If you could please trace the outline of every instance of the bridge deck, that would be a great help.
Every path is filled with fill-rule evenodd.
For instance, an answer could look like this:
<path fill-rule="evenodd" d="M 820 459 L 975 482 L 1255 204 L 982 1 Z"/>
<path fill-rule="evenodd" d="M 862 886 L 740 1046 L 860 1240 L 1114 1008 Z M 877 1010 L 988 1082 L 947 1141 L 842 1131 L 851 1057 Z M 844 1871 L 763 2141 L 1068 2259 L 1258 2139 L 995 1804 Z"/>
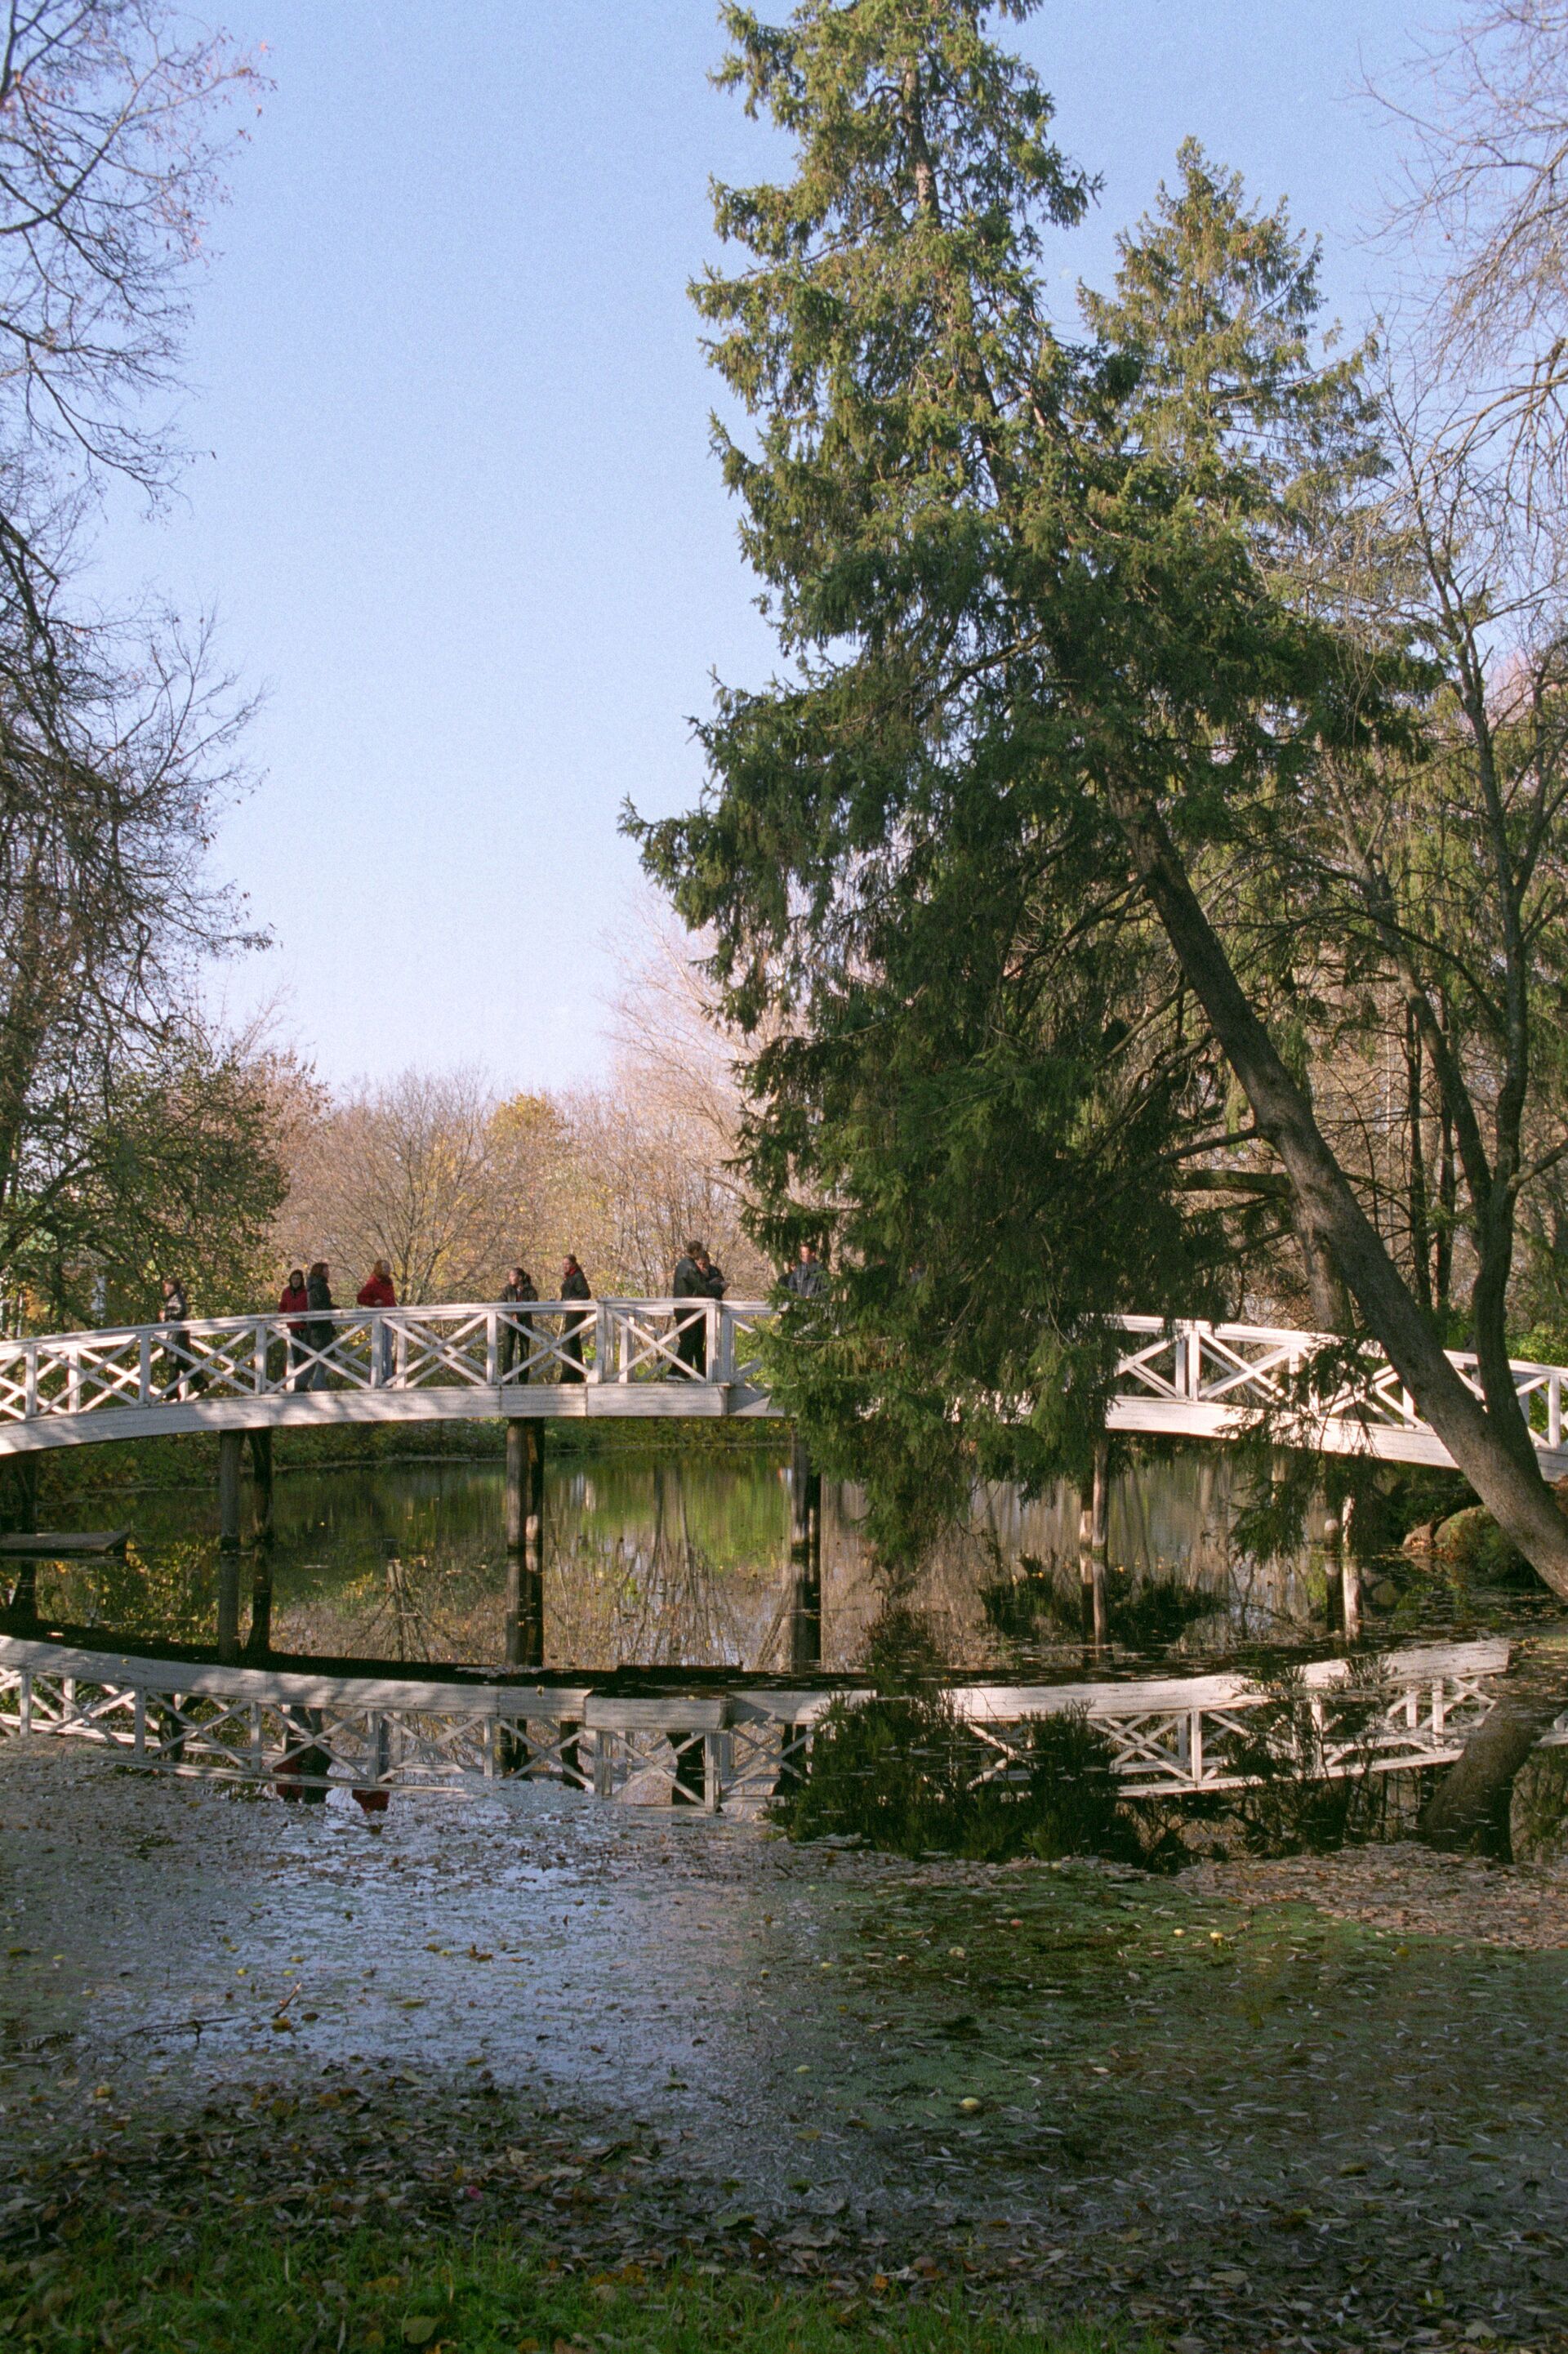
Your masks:
<path fill-rule="evenodd" d="M 481 1302 L 291 1320 L 275 1314 L 60 1334 L 0 1342 L 0 1454 L 201 1430 L 498 1417 L 535 1419 L 767 1417 L 778 1412 L 766 1388 L 757 1341 L 773 1311 L 767 1302 L 663 1299 L 532 1302 L 525 1308 Z M 1124 1342 L 1107 1413 L 1111 1430 L 1218 1442 L 1233 1440 L 1267 1414 L 1276 1443 L 1414 1463 L 1447 1465 L 1447 1452 L 1380 1352 L 1367 1348 L 1353 1372 L 1316 1374 L 1326 1336 L 1290 1330 L 1128 1316 L 1112 1320 Z M 1545 1475 L 1568 1473 L 1563 1422 L 1564 1368 L 1520 1361 L 1512 1372 Z M 1474 1356 L 1449 1352 L 1461 1379 L 1480 1394 Z"/>

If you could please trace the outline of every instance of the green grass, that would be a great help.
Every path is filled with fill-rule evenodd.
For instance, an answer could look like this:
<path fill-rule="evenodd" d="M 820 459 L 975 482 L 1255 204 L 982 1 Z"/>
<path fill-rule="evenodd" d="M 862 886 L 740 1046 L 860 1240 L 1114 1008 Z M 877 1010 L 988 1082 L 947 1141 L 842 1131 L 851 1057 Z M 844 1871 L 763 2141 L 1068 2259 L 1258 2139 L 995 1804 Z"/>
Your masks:
<path fill-rule="evenodd" d="M 307 2344 L 360 2354 L 412 2347 L 458 2354 L 585 2354 L 598 2347 L 694 2354 L 722 2346 L 754 2354 L 840 2354 L 872 2346 L 918 2354 L 1135 2354 L 1152 2341 L 1076 2327 L 1057 2335 L 1013 2325 L 993 2310 L 971 2310 L 960 2288 L 937 2285 L 916 2299 L 895 2282 L 845 2304 L 828 2291 L 681 2264 L 650 2272 L 634 2263 L 614 2272 L 570 2275 L 498 2240 L 432 2240 L 410 2247 L 406 2238 L 370 2231 L 338 2239 L 273 2240 L 261 2231 L 210 2226 L 194 2240 L 164 2248 L 115 2228 L 89 2226 L 69 2248 L 10 2264 L 0 2281 L 0 2332 L 11 2345 L 154 2354 L 190 2347 L 209 2354 L 295 2354 Z"/>

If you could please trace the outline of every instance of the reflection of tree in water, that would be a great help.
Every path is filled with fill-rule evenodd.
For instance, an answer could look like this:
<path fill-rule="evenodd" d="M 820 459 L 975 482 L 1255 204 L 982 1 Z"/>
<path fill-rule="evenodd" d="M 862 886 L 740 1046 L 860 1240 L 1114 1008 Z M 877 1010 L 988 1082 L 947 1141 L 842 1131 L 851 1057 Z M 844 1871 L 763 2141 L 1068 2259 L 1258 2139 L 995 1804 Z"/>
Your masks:
<path fill-rule="evenodd" d="M 503 1643 L 503 1566 L 489 1560 L 475 1561 L 466 1548 L 439 1548 L 415 1554 L 387 1553 L 382 1562 L 325 1592 L 292 1599 L 274 1613 L 273 1649 L 280 1651 L 335 1656 L 365 1656 L 402 1661 L 500 1662 Z"/>
<path fill-rule="evenodd" d="M 653 1665 L 755 1665 L 777 1602 L 779 1576 L 771 1560 L 752 1571 L 719 1563 L 691 1531 L 682 1466 L 656 1469 L 641 1528 L 607 1530 L 590 1495 L 556 1490 L 546 1500 L 545 1578 L 546 1659 L 553 1667 L 602 1670 L 623 1662 Z M 471 1538 L 397 1551 L 395 1533 L 384 1537 L 384 1557 L 366 1561 L 377 1530 L 349 1575 L 305 1594 L 287 1592 L 291 1581 L 280 1578 L 272 1641 L 277 1651 L 503 1666 L 505 1657 L 506 1556 L 493 1542 L 477 1547 Z"/>
<path fill-rule="evenodd" d="M 691 1454 L 659 1462 L 649 1449 L 575 1461 L 564 1452 L 547 1469 L 544 1640 L 549 1665 L 597 1670 L 623 1662 L 761 1667 L 789 1672 L 794 1648 L 786 1470 L 772 1458 Z M 271 1642 L 276 1652 L 501 1665 L 505 1656 L 506 1575 L 500 1469 L 487 1465 L 306 1474 L 280 1482 Z M 1219 1453 L 1146 1466 L 1114 1481 L 1110 1501 L 1107 1591 L 1112 1644 L 1123 1653 L 1197 1657 L 1235 1641 L 1290 1638 L 1309 1618 L 1306 1558 L 1258 1560 L 1234 1545 L 1233 1473 Z M 938 1543 L 911 1596 L 951 1665 L 1005 1674 L 1072 1666 L 1079 1650 L 1076 1496 L 1064 1490 L 1029 1499 L 1012 1489 L 977 1488 L 971 1525 Z M 209 1495 L 125 1498 L 139 1534 L 127 1556 L 39 1566 L 37 1606 L 44 1617 L 174 1641 L 212 1641 L 216 1629 L 217 1550 Z M 857 1492 L 827 1482 L 822 1495 L 821 1666 L 856 1670 L 886 1592 L 861 1542 Z"/>
<path fill-rule="evenodd" d="M 619 1664 L 753 1665 L 776 1602 L 778 1576 L 766 1567 L 754 1576 L 718 1567 L 690 1532 L 682 1469 L 660 1466 L 655 1473 L 652 1527 L 634 1535 L 604 1536 L 581 1527 L 565 1543 L 546 1543 L 545 1604 L 546 1655 L 552 1661 L 600 1669 Z"/>
<path fill-rule="evenodd" d="M 1233 1467 L 1217 1449 L 1131 1469 L 1113 1480 L 1109 1500 L 1107 1593 L 1111 1646 L 1127 1656 L 1204 1657 L 1239 1642 L 1297 1638 L 1312 1630 L 1307 1553 L 1265 1560 L 1238 1549 L 1232 1535 L 1237 1505 Z M 1034 1498 L 1001 1484 L 978 1484 L 969 1527 L 947 1532 L 936 1542 L 909 1595 L 949 1664 L 978 1672 L 1077 1671 L 1083 1649 L 1077 1493 L 1065 1485 Z M 863 1662 L 869 1628 L 885 1599 L 884 1586 L 864 1553 L 856 1526 L 862 1507 L 856 1490 L 828 1488 L 824 1508 L 823 1665 L 853 1670 Z"/>
<path fill-rule="evenodd" d="M 73 1562 L 38 1562 L 36 1601 L 40 1618 L 70 1625 L 122 1630 L 145 1639 L 196 1644 L 213 1640 L 216 1634 L 217 1547 L 209 1539 L 186 1538 L 143 1545 L 132 1540 L 122 1555 L 106 1554 Z"/>

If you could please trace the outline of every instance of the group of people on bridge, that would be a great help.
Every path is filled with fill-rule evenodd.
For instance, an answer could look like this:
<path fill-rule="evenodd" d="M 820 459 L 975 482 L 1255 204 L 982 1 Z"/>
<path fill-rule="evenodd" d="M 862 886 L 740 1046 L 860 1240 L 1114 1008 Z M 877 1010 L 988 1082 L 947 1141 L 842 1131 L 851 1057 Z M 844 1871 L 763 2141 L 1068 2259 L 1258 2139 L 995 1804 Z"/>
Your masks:
<path fill-rule="evenodd" d="M 291 1269 L 277 1305 L 286 1322 L 287 1363 L 278 1368 L 291 1389 L 324 1390 L 332 1385 L 331 1358 L 337 1331 L 329 1264 L 320 1259 Z M 160 1331 L 169 1376 L 161 1395 L 167 1401 L 196 1394 L 206 1385 L 203 1369 L 194 1362 L 185 1323 L 192 1313 L 185 1288 L 179 1277 L 166 1274 L 162 1279 L 164 1319 Z M 670 1295 L 679 1304 L 724 1299 L 727 1279 L 700 1238 L 689 1238 L 674 1267 Z M 499 1379 L 528 1381 L 536 1352 L 535 1327 L 526 1313 L 506 1316 L 499 1338 Z M 708 1317 L 676 1307 L 675 1363 L 689 1379 L 707 1378 Z M 593 1320 L 586 1317 L 567 1320 L 553 1352 L 559 1357 L 558 1377 L 568 1384 L 586 1381 L 584 1341 Z M 802 1244 L 783 1286 L 797 1299 L 817 1299 L 826 1288 L 826 1272 L 812 1245 Z M 389 1260 L 380 1257 L 355 1295 L 358 1308 L 372 1311 L 395 1309 L 398 1304 Z M 499 1304 L 513 1310 L 541 1298 L 527 1267 L 516 1264 L 499 1292 Z M 592 1300 L 593 1290 L 576 1254 L 567 1253 L 556 1298 L 564 1302 Z M 385 1386 L 396 1378 L 396 1329 L 383 1324 L 375 1330 L 376 1381 Z"/>

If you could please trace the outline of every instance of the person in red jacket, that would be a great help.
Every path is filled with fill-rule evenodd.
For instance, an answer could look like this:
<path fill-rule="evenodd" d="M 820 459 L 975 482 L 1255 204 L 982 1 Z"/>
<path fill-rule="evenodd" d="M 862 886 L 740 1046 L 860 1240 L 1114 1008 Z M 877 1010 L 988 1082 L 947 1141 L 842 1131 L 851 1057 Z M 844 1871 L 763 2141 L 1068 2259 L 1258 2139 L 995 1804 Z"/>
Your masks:
<path fill-rule="evenodd" d="M 396 1308 L 397 1300 L 389 1263 L 383 1257 L 375 1262 L 371 1275 L 357 1294 L 357 1304 L 363 1309 L 378 1310 Z M 394 1340 L 392 1330 L 383 1322 L 376 1328 L 376 1386 L 386 1386 L 392 1381 Z"/>
<path fill-rule="evenodd" d="M 293 1319 L 288 1325 L 287 1384 L 291 1389 L 295 1386 L 298 1364 L 305 1351 L 303 1317 L 310 1305 L 303 1269 L 297 1267 L 291 1271 L 279 1302 L 279 1312 Z"/>

